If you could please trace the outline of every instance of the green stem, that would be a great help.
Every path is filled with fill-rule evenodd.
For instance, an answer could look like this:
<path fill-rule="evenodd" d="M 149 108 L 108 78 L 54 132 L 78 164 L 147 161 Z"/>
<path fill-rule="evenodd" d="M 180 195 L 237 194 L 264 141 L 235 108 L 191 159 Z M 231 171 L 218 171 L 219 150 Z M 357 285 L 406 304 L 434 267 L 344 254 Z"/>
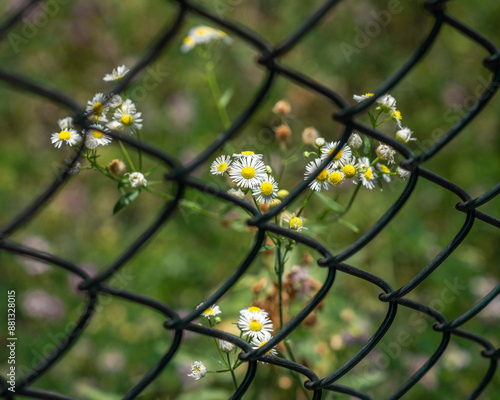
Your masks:
<path fill-rule="evenodd" d="M 301 208 L 297 214 L 296 216 L 299 217 L 300 215 L 303 211 L 307 205 L 309 200 L 315 192 L 314 190 L 311 190 L 311 192 L 305 200 Z"/>
<path fill-rule="evenodd" d="M 362 184 L 363 183 L 359 182 L 356 187 L 346 207 L 340 215 L 342 216 L 346 214 L 348 212 L 352 205 L 360 188 Z"/>
<path fill-rule="evenodd" d="M 126 159 L 129 164 L 129 166 L 132 170 L 132 172 L 136 171 L 135 167 L 133 163 L 127 150 L 122 142 L 122 141 L 119 140 L 119 143 L 122 151 Z"/>
<path fill-rule="evenodd" d="M 138 151 L 139 167 L 139 171 L 142 171 L 142 152 L 140 148 L 141 147 L 138 147 Z M 140 131 L 137 131 L 136 134 L 139 145 L 141 142 L 141 140 Z"/>
<path fill-rule="evenodd" d="M 216 104 L 217 109 L 223 126 L 226 131 L 229 128 L 231 123 L 225 106 L 220 104 L 221 93 L 214 71 L 214 63 L 210 61 L 205 64 L 205 69 L 206 77 L 214 99 Z"/>
<path fill-rule="evenodd" d="M 230 358 L 228 353 L 226 353 L 226 355 L 228 363 L 232 378 L 235 389 L 236 390 L 238 389 L 238 385 L 235 376 L 234 371 L 231 366 Z"/>

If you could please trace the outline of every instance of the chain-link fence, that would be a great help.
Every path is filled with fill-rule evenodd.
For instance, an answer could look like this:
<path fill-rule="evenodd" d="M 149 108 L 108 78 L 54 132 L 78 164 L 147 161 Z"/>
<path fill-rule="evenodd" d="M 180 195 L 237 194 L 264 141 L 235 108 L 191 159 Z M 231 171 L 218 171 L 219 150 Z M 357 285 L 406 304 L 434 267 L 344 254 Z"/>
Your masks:
<path fill-rule="evenodd" d="M 451 321 L 434 308 L 406 297 L 439 267 L 466 238 L 474 223 L 500 228 L 500 219 L 479 210 L 482 205 L 494 199 L 500 191 L 500 183 L 476 198 L 472 198 L 463 188 L 422 166 L 455 139 L 489 102 L 496 92 L 500 78 L 500 52 L 492 42 L 448 13 L 444 1 L 427 1 L 424 6 L 436 21 L 425 39 L 404 65 L 377 88 L 373 97 L 353 107 L 331 88 L 281 64 L 278 60 L 290 51 L 328 14 L 333 12 L 338 0 L 326 1 L 283 41 L 275 46 L 246 27 L 219 16 L 205 7 L 191 2 L 178 0 L 178 13 L 169 26 L 112 92 L 120 93 L 151 63 L 165 51 L 188 15 L 196 14 L 250 45 L 260 53 L 257 62 L 266 72 L 266 78 L 249 106 L 232 121 L 230 128 L 187 165 L 183 165 L 171 154 L 130 137 L 109 133 L 114 137 L 163 162 L 171 170 L 164 179 L 175 184 L 175 195 L 151 225 L 103 271 L 96 277 L 90 277 L 82 267 L 55 256 L 28 248 L 9 238 L 33 218 L 71 177 L 70 170 L 80 157 L 77 153 L 64 172 L 26 208 L 2 227 L 0 245 L 3 251 L 44 261 L 80 277 L 84 281 L 79 288 L 87 292 L 87 304 L 85 310 L 71 331 L 52 353 L 29 373 L 18 380 L 15 395 L 43 399 L 72 399 L 67 395 L 34 388 L 34 383 L 65 354 L 80 337 L 94 313 L 97 300 L 104 293 L 157 310 L 166 317 L 164 328 L 173 332 L 174 337 L 169 349 L 157 363 L 123 398 L 134 399 L 162 372 L 179 350 L 185 331 L 222 339 L 234 344 L 242 350 L 238 358 L 246 363 L 246 375 L 231 398 L 241 398 L 254 380 L 259 360 L 297 372 L 307 378 L 304 386 L 318 400 L 327 391 L 342 393 L 361 399 L 371 399 L 368 394 L 336 382 L 366 358 L 390 329 L 399 308 L 404 307 L 426 314 L 436 321 L 433 327 L 443 338 L 435 351 L 417 371 L 407 378 L 406 382 L 386 398 L 394 399 L 402 397 L 428 372 L 445 353 L 451 336 L 455 335 L 475 343 L 483 348 L 481 354 L 489 368 L 468 398 L 477 398 L 494 378 L 500 350 L 483 337 L 460 327 L 476 316 L 499 295 L 499 284 L 465 313 Z M 310 177 L 297 185 L 278 207 L 262 214 L 252 205 L 190 175 L 195 169 L 209 160 L 225 143 L 239 134 L 244 126 L 257 112 L 272 88 L 278 75 L 291 81 L 332 102 L 338 108 L 332 118 L 345 126 L 338 150 L 347 142 L 353 128 L 396 149 L 406 159 L 400 165 L 412 172 L 404 191 L 377 222 L 342 252 L 335 254 L 326 246 L 306 235 L 280 227 L 272 222 L 276 216 L 305 190 L 315 176 Z M 194 310 L 183 317 L 169 305 L 144 295 L 111 286 L 108 282 L 152 237 L 175 213 L 188 188 L 205 193 L 240 207 L 253 215 L 247 224 L 258 229 L 253 247 L 228 280 L 203 303 L 214 304 L 243 277 L 265 243 L 266 232 L 273 232 L 302 244 L 321 255 L 318 266 L 328 270 L 327 278 L 315 295 L 267 344 L 255 350 L 244 340 L 231 334 L 192 322 L 201 315 L 202 310 Z M 379 131 L 366 126 L 358 120 L 380 96 L 393 88 L 416 66 L 436 40 L 443 26 L 450 27 L 487 50 L 490 56 L 483 60 L 483 65 L 494 73 L 493 79 L 462 118 L 425 151 L 417 156 L 405 145 Z M 387 303 L 387 314 L 377 330 L 350 360 L 326 376 L 319 377 L 312 369 L 293 361 L 266 355 L 269 350 L 287 338 L 328 295 L 339 273 L 351 275 L 375 285 L 383 291 L 378 300 Z M 393 289 L 384 279 L 343 262 L 362 249 L 380 233 L 406 203 L 420 180 L 426 180 L 458 196 L 456 211 L 464 214 L 464 223 L 451 241 L 413 278 L 401 287 Z M 83 108 L 68 96 L 14 72 L 0 69 L 0 79 L 14 90 L 23 90 L 68 108 L 79 126 L 86 129 L 90 126 Z M 0 27 L 0 37 L 6 41 L 6 36 L 41 0 L 32 0 L 13 15 L 8 16 Z M 14 398 L 5 377 L 1 377 L 1 397 Z M 337 155 L 335 150 L 321 166 L 325 166 Z"/>

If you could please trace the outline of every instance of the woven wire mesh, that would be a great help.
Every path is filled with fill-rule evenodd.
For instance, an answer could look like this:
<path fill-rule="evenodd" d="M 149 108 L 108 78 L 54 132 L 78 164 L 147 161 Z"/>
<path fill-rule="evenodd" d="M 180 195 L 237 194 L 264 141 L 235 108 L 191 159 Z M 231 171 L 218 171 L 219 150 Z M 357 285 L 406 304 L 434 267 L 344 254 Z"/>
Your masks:
<path fill-rule="evenodd" d="M 489 368 L 468 398 L 477 398 L 494 378 L 500 350 L 483 337 L 460 327 L 475 317 L 499 295 L 500 284 L 461 316 L 450 321 L 440 312 L 427 305 L 406 297 L 439 267 L 466 238 L 474 223 L 487 224 L 500 229 L 500 219 L 477 209 L 497 196 L 500 191 L 500 183 L 475 199 L 456 184 L 423 167 L 426 161 L 437 154 L 465 128 L 488 103 L 496 92 L 500 78 L 500 52 L 493 43 L 449 14 L 445 8 L 446 1 L 427 1 L 424 8 L 435 17 L 434 25 L 426 38 L 403 66 L 378 87 L 373 97 L 353 107 L 331 88 L 281 64 L 279 59 L 295 47 L 328 13 L 333 13 L 337 0 L 326 1 L 281 43 L 273 46 L 264 38 L 242 25 L 228 20 L 195 3 L 178 0 L 178 13 L 169 26 L 112 92 L 119 93 L 167 48 L 174 37 L 178 35 L 184 21 L 189 14 L 195 14 L 253 46 L 260 54 L 256 61 L 266 72 L 266 77 L 250 104 L 232 123 L 229 129 L 186 166 L 166 151 L 115 133 L 111 135 L 163 162 L 170 170 L 164 180 L 175 183 L 174 199 L 168 202 L 152 224 L 102 272 L 96 277 L 89 276 L 82 267 L 53 255 L 31 249 L 10 239 L 13 234 L 30 221 L 71 177 L 69 172 L 80 156 L 76 155 L 63 173 L 27 207 L 1 228 L 0 247 L 3 251 L 44 261 L 78 276 L 84 281 L 79 287 L 87 293 L 87 306 L 73 329 L 52 353 L 28 374 L 18 380 L 15 395 L 45 399 L 72 399 L 68 395 L 35 388 L 34 383 L 65 355 L 73 344 L 81 337 L 95 311 L 96 302 L 101 294 L 109 294 L 158 311 L 166 317 L 164 328 L 174 333 L 170 348 L 157 363 L 123 398 L 134 399 L 162 372 L 179 350 L 185 330 L 235 343 L 241 350 L 239 358 L 246 363 L 246 375 L 231 398 L 241 398 L 254 380 L 259 359 L 306 376 L 305 388 L 313 393 L 313 399 L 320 399 L 326 391 L 348 394 L 358 399 L 371 399 L 370 395 L 336 382 L 363 360 L 389 331 L 399 308 L 404 307 L 429 315 L 436 321 L 432 328 L 441 336 L 441 343 L 424 364 L 387 398 L 394 399 L 401 397 L 423 378 L 443 355 L 453 334 L 476 343 L 483 349 L 481 354 Z M 353 128 L 394 148 L 406 159 L 401 165 L 412 172 L 405 189 L 398 199 L 375 224 L 342 252 L 335 254 L 326 246 L 306 235 L 280 227 L 271 221 L 305 190 L 314 176 L 298 184 L 278 207 L 262 215 L 250 204 L 190 175 L 198 167 L 211 158 L 225 143 L 239 134 L 244 126 L 256 113 L 273 87 L 277 74 L 331 101 L 336 108 L 333 118 L 345 127 L 338 149 L 346 143 Z M 301 243 L 320 255 L 318 266 L 328 270 L 327 279 L 311 300 L 262 348 L 255 350 L 244 340 L 228 333 L 192 322 L 201 315 L 201 310 L 194 310 L 183 317 L 169 305 L 144 295 L 112 286 L 108 282 L 152 237 L 176 212 L 187 188 L 206 193 L 242 208 L 253 215 L 247 223 L 258 230 L 252 247 L 245 259 L 217 291 L 204 300 L 205 304 L 214 304 L 243 277 L 265 243 L 266 232 L 273 232 Z M 490 55 L 482 64 L 494 73 L 489 85 L 462 118 L 425 151 L 417 156 L 409 148 L 383 133 L 361 123 L 357 117 L 364 114 L 377 98 L 393 88 L 416 66 L 436 40 L 444 24 L 451 27 L 486 49 Z M 455 210 L 464 214 L 465 222 L 448 245 L 412 279 L 395 290 L 382 278 L 344 262 L 376 237 L 406 203 L 419 180 L 426 180 L 456 195 L 459 200 Z M 320 377 L 311 369 L 296 362 L 266 355 L 267 351 L 288 337 L 332 291 L 337 273 L 347 274 L 369 282 L 383 291 L 378 300 L 387 303 L 387 314 L 374 334 L 350 360 L 326 376 Z M 25 90 L 68 108 L 81 128 L 89 127 L 83 108 L 68 96 L 13 72 L 0 69 L 0 79 L 14 90 Z M 0 36 L 4 41 L 7 34 L 40 0 L 33 0 L 0 25 Z M 1 397 L 12 398 L 5 377 L 1 377 Z M 321 165 L 326 166 L 336 155 L 336 151 Z"/>

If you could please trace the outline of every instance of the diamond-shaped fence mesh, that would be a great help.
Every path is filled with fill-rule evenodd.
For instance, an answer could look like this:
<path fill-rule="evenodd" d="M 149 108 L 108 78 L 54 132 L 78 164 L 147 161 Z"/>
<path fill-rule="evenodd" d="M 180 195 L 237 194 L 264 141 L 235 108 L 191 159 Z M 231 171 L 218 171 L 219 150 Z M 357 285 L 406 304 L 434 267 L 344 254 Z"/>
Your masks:
<path fill-rule="evenodd" d="M 427 36 L 403 65 L 377 88 L 373 97 L 352 107 L 334 89 L 281 64 L 279 59 L 292 50 L 327 14 L 335 12 L 336 0 L 326 1 L 310 15 L 281 43 L 273 45 L 265 38 L 244 26 L 219 16 L 204 6 L 179 0 L 177 14 L 163 33 L 112 92 L 122 93 L 138 75 L 170 46 L 173 38 L 178 37 L 184 20 L 191 14 L 217 26 L 256 49 L 259 55 L 255 62 L 265 71 L 266 77 L 250 104 L 231 123 L 230 127 L 201 153 L 186 165 L 182 165 L 174 155 L 163 149 L 114 133 L 110 135 L 162 162 L 170 170 L 163 179 L 174 184 L 174 196 L 145 231 L 106 268 L 93 278 L 80 266 L 54 255 L 34 250 L 12 240 L 11 236 L 29 222 L 71 178 L 70 170 L 81 154 L 76 154 L 70 164 L 42 194 L 36 196 L 28 206 L 2 226 L 0 240 L 1 251 L 44 261 L 83 279 L 80 289 L 86 292 L 87 304 L 78 321 L 57 348 L 28 373 L 17 378 L 15 394 L 9 391 L 6 376 L 0 377 L 2 398 L 13 398 L 18 396 L 45 399 L 72 399 L 71 395 L 35 388 L 34 383 L 63 358 L 90 325 L 98 299 L 104 294 L 119 297 L 137 305 L 153 309 L 165 316 L 164 328 L 174 334 L 169 348 L 158 361 L 123 398 L 132 399 L 140 395 L 162 373 L 178 352 L 186 332 L 222 339 L 232 343 L 241 349 L 239 356 L 246 366 L 246 374 L 231 398 L 242 398 L 254 381 L 260 360 L 301 374 L 306 378 L 304 386 L 314 399 L 320 399 L 328 392 L 344 393 L 360 399 L 373 398 L 355 387 L 347 387 L 336 382 L 368 356 L 390 329 L 399 309 L 408 308 L 429 316 L 435 320 L 433 328 L 442 341 L 432 355 L 398 387 L 385 396 L 391 399 L 400 398 L 414 387 L 445 353 L 453 335 L 477 344 L 486 365 L 484 376 L 467 398 L 477 398 L 494 379 L 500 351 L 486 338 L 461 327 L 474 318 L 499 295 L 500 284 L 460 316 L 450 321 L 439 310 L 406 297 L 429 277 L 463 242 L 474 224 L 486 224 L 500 229 L 500 219 L 479 210 L 481 206 L 495 199 L 500 191 L 500 183 L 473 199 L 466 190 L 425 167 L 427 161 L 445 149 L 488 104 L 496 92 L 500 78 L 500 51 L 491 41 L 447 12 L 444 1 L 427 1 L 424 6 L 434 18 L 434 24 Z M 229 140 L 237 136 L 260 108 L 275 83 L 276 75 L 289 80 L 330 101 L 335 108 L 333 119 L 344 126 L 340 144 L 346 144 L 353 129 L 395 148 L 406 160 L 400 164 L 412 173 L 404 191 L 376 223 L 344 250 L 336 254 L 326 246 L 309 236 L 281 227 L 273 222 L 275 217 L 305 191 L 314 176 L 299 183 L 279 205 L 263 215 L 252 205 L 192 176 L 193 171 L 215 155 Z M 314 296 L 267 344 L 256 350 L 240 337 L 193 322 L 201 315 L 201 310 L 194 310 L 181 317 L 176 309 L 151 297 L 112 286 L 109 282 L 175 213 L 188 188 L 229 202 L 253 215 L 246 223 L 257 230 L 253 246 L 244 260 L 218 289 L 205 300 L 204 304 L 215 304 L 243 277 L 265 243 L 266 232 L 272 232 L 302 244 L 320 256 L 317 267 L 327 269 L 328 273 L 325 281 Z M 484 48 L 490 55 L 481 62 L 494 74 L 489 84 L 463 116 L 431 146 L 416 156 L 409 147 L 359 121 L 358 116 L 364 115 L 377 98 L 394 88 L 425 56 L 445 26 L 453 29 Z M 409 200 L 418 182 L 424 180 L 457 196 L 456 213 L 463 215 L 464 222 L 451 241 L 426 265 L 421 266 L 420 272 L 401 287 L 393 288 L 381 277 L 343 262 L 362 249 L 379 234 Z M 340 274 L 347 274 L 376 286 L 384 292 L 372 301 L 387 303 L 387 311 L 377 330 L 349 360 L 325 376 L 318 376 L 314 370 L 297 362 L 266 354 L 272 347 L 285 340 L 335 288 L 335 279 Z M 90 126 L 83 107 L 67 95 L 15 72 L 0 68 L 0 80 L 14 91 L 26 91 L 67 108 L 81 128 Z M 40 0 L 33 0 L 5 19 L 0 28 L 0 38 L 6 40 L 7 35 Z M 335 151 L 322 163 L 325 167 L 336 155 Z M 498 235 L 487 239 L 495 241 Z"/>

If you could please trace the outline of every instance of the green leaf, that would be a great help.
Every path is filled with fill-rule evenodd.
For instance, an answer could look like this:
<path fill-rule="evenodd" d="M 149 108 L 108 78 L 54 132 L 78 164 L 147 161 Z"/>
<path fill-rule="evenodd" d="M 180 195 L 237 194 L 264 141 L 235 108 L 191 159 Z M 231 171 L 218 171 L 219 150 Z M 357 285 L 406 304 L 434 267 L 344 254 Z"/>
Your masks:
<path fill-rule="evenodd" d="M 343 213 L 344 209 L 341 205 L 329 197 L 324 194 L 320 192 L 317 192 L 316 195 L 325 205 L 334 211 L 338 213 Z"/>
<path fill-rule="evenodd" d="M 134 201 L 138 197 L 140 193 L 140 189 L 136 189 L 133 191 L 125 194 L 121 196 L 117 203 L 115 205 L 113 210 L 113 214 L 117 213 L 122 209 L 127 206 Z"/>
<path fill-rule="evenodd" d="M 350 229 L 355 233 L 359 233 L 359 229 L 357 226 L 350 222 L 344 219 L 340 218 L 339 218 L 337 222 L 342 225 Z"/>
<path fill-rule="evenodd" d="M 232 98 L 234 93 L 234 89 L 231 87 L 230 87 L 222 94 L 218 101 L 218 107 L 223 108 L 225 108 L 229 102 Z"/>
<path fill-rule="evenodd" d="M 276 247 L 273 245 L 268 244 L 266 245 L 261 246 L 261 247 L 259 251 L 260 252 L 262 252 L 273 249 Z"/>

